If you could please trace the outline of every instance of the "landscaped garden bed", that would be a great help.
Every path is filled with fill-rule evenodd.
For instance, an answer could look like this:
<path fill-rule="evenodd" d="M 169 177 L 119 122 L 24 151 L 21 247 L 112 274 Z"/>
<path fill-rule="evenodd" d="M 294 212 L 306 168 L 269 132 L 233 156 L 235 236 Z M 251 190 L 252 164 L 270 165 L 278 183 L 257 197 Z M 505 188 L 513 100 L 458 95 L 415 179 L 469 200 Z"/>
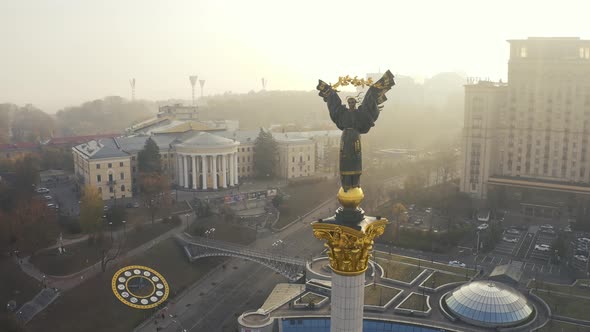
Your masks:
<path fill-rule="evenodd" d="M 401 281 L 402 283 L 411 284 L 425 269 L 414 265 L 397 262 L 384 259 L 377 258 L 376 261 L 383 269 L 384 274 L 383 274 L 382 278 L 389 279 L 397 281 Z"/>
<path fill-rule="evenodd" d="M 404 299 L 395 309 L 395 312 L 405 314 L 424 316 L 430 315 L 431 309 L 429 302 L 429 296 L 416 293 L 412 293 Z"/>
<path fill-rule="evenodd" d="M 429 277 L 422 282 L 420 286 L 428 290 L 433 291 L 442 286 L 449 284 L 461 282 L 467 282 L 465 276 L 461 276 L 453 274 L 446 273 L 438 271 L 434 271 Z"/>
<path fill-rule="evenodd" d="M 374 310 L 383 311 L 393 303 L 396 298 L 402 295 L 403 291 L 400 289 L 388 286 L 377 284 L 372 284 L 365 286 L 364 297 L 364 302 L 365 308 Z"/>

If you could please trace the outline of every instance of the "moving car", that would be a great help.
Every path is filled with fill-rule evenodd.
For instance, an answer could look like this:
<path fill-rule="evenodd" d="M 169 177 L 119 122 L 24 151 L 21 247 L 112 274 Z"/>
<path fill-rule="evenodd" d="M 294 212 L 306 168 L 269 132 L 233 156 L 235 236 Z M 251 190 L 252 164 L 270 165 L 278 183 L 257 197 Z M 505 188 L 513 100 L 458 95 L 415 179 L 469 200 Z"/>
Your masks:
<path fill-rule="evenodd" d="M 511 243 L 515 243 L 519 241 L 518 240 L 517 238 L 503 237 L 503 241 Z"/>
<path fill-rule="evenodd" d="M 542 251 L 548 251 L 550 250 L 550 246 L 546 244 L 542 244 L 538 245 L 535 245 L 535 250 Z"/>
<path fill-rule="evenodd" d="M 483 224 L 482 224 L 477 227 L 479 231 L 480 230 L 484 230 L 488 228 L 490 226 L 486 223 L 485 223 Z"/>
<path fill-rule="evenodd" d="M 449 261 L 449 265 L 452 266 L 462 267 L 466 267 L 466 264 L 459 261 L 453 260 L 455 261 Z"/>
<path fill-rule="evenodd" d="M 35 189 L 36 194 L 37 193 L 42 194 L 46 194 L 50 192 L 50 190 L 46 188 L 42 187 Z"/>

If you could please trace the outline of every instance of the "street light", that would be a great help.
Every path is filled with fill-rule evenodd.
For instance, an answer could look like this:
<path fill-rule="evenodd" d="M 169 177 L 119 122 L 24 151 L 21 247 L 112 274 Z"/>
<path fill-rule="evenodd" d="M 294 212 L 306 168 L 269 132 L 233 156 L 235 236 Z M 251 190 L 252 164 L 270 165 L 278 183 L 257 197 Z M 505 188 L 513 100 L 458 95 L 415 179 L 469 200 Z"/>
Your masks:
<path fill-rule="evenodd" d="M 186 219 L 184 220 L 186 220 L 186 224 L 185 231 L 188 231 L 189 226 L 188 219 L 190 215 L 190 213 L 189 215 L 188 213 L 184 215 Z"/>
<path fill-rule="evenodd" d="M 126 239 L 126 222 L 127 221 L 123 220 L 122 221 L 124 232 L 124 239 Z"/>
<path fill-rule="evenodd" d="M 113 226 L 112 228 L 113 224 L 111 220 L 109 223 L 108 222 L 110 228 L 110 232 L 111 242 L 113 241 Z"/>
<path fill-rule="evenodd" d="M 210 238 L 210 237 L 212 238 L 214 234 L 215 230 L 215 228 L 211 228 L 206 231 L 205 230 L 205 234 L 206 238 Z"/>
<path fill-rule="evenodd" d="M 187 332 L 187 331 L 182 324 L 178 321 L 174 319 L 172 319 L 172 323 L 173 322 L 179 326 L 180 327 L 182 332 Z M 169 316 L 170 318 L 174 318 L 175 316 L 170 314 Z"/>

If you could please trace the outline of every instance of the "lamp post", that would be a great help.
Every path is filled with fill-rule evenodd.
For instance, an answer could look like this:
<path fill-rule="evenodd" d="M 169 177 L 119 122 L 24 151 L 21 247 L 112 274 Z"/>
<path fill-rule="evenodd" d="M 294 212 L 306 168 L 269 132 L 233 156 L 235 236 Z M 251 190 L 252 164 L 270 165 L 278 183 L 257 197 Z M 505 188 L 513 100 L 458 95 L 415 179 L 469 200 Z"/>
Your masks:
<path fill-rule="evenodd" d="M 126 237 L 126 221 L 124 220 L 122 220 L 123 228 L 124 232 L 124 236 L 123 238 L 125 241 Z"/>
<path fill-rule="evenodd" d="M 188 231 L 189 227 L 188 219 L 190 215 L 190 213 L 189 215 L 188 213 L 184 215 L 186 219 L 184 220 L 186 220 L 186 224 L 185 231 Z"/>
<path fill-rule="evenodd" d="M 111 243 L 113 240 L 113 224 L 111 220 L 108 224 L 109 224 L 110 232 Z"/>
<path fill-rule="evenodd" d="M 187 332 L 187 331 L 182 324 L 178 321 L 174 319 L 172 319 L 172 323 L 173 322 L 179 326 L 182 332 Z M 170 318 L 174 318 L 174 316 L 170 314 L 169 316 Z"/>

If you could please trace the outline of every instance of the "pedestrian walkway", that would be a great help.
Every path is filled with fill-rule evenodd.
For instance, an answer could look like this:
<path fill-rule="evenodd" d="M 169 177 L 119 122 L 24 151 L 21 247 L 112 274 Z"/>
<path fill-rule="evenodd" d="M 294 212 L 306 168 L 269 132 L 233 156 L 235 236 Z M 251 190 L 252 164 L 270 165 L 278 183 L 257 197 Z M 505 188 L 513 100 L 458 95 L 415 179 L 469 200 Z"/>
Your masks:
<path fill-rule="evenodd" d="M 58 276 L 46 275 L 30 263 L 30 257 L 26 257 L 17 261 L 20 265 L 22 271 L 33 278 L 40 281 L 44 281 L 46 285 L 65 291 L 75 287 L 80 284 L 85 280 L 94 276 L 101 272 L 102 272 L 100 261 L 89 267 L 69 275 L 65 276 Z M 140 254 L 161 242 L 184 230 L 184 225 L 180 224 L 180 225 L 141 245 L 120 255 L 108 264 L 113 265 Z"/>
<path fill-rule="evenodd" d="M 29 321 L 38 313 L 44 309 L 56 299 L 59 295 L 59 290 L 52 288 L 44 288 L 30 301 L 24 304 L 18 311 L 15 316 L 17 320 L 23 324 L 25 324 Z"/>

